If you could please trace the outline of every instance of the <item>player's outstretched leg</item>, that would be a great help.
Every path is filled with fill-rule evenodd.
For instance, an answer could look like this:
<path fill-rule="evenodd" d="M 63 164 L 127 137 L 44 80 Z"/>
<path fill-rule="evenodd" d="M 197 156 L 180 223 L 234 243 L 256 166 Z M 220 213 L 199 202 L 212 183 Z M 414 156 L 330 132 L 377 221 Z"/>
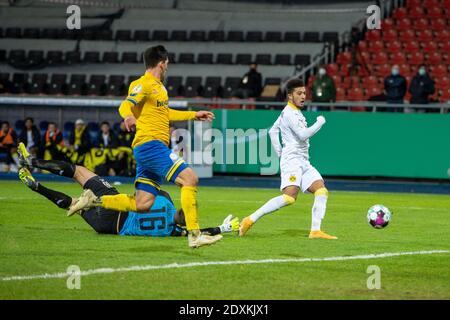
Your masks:
<path fill-rule="evenodd" d="M 337 237 L 326 234 L 324 231 L 321 231 L 321 223 L 325 215 L 326 210 L 326 206 L 328 195 L 328 191 L 322 182 L 316 187 L 310 188 L 310 191 L 314 193 L 315 198 L 312 210 L 312 218 L 311 231 L 308 237 L 312 239 L 318 238 L 327 239 L 337 239 Z"/>
<path fill-rule="evenodd" d="M 278 210 L 283 207 L 295 203 L 296 199 L 290 195 L 284 194 L 277 197 L 271 199 L 267 202 L 261 207 L 249 216 L 244 218 L 241 223 L 239 230 L 239 236 L 244 236 L 253 225 L 257 221 L 263 216 Z"/>
<path fill-rule="evenodd" d="M 44 196 L 51 201 L 61 208 L 66 209 L 72 204 L 73 200 L 71 197 L 65 194 L 45 187 L 41 184 L 35 180 L 35 179 L 27 168 L 24 167 L 19 170 L 19 176 L 20 180 L 32 190 Z"/>

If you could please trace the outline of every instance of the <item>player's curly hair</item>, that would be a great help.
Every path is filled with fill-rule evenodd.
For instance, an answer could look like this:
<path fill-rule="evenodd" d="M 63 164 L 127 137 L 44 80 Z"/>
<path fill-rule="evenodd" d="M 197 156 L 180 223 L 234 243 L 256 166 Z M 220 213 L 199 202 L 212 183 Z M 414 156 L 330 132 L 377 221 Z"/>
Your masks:
<path fill-rule="evenodd" d="M 146 49 L 143 55 L 144 64 L 146 69 L 150 68 L 154 68 L 159 62 L 167 60 L 169 56 L 169 54 L 165 47 L 161 45 L 157 45 L 157 46 L 150 47 Z"/>
<path fill-rule="evenodd" d="M 292 94 L 295 89 L 299 87 L 303 87 L 305 86 L 304 81 L 298 78 L 292 78 L 287 81 L 285 85 L 286 94 Z"/>

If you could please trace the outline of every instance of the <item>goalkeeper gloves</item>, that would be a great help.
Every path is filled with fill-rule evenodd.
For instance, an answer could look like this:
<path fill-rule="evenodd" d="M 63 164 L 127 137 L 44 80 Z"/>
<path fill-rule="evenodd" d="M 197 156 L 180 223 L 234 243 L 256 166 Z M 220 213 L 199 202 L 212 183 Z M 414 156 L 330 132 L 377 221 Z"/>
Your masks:
<path fill-rule="evenodd" d="M 226 233 L 236 231 L 240 230 L 239 229 L 239 219 L 238 217 L 234 217 L 230 214 L 225 218 L 223 222 L 219 227 L 221 231 L 221 233 Z"/>

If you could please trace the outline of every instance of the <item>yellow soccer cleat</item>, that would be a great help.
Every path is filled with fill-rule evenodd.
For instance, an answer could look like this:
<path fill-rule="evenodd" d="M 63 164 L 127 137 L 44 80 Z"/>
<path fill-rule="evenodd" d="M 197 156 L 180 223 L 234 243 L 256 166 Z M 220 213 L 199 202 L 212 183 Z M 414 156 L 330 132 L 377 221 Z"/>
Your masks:
<path fill-rule="evenodd" d="M 212 236 L 204 233 L 202 233 L 198 230 L 191 230 L 193 231 L 189 231 L 188 238 L 188 244 L 190 248 L 198 248 L 202 246 L 211 245 L 215 243 L 223 238 L 223 236 L 219 234 L 217 235 Z"/>
<path fill-rule="evenodd" d="M 98 205 L 99 201 L 98 197 L 89 189 L 85 189 L 87 190 L 84 190 L 80 197 L 75 200 L 75 201 L 69 208 L 67 215 L 69 217 L 81 210 L 84 210 L 95 206 Z"/>
<path fill-rule="evenodd" d="M 37 190 L 38 186 L 38 183 L 27 168 L 23 167 L 19 170 L 19 177 L 21 181 L 31 189 L 33 190 Z"/>
<path fill-rule="evenodd" d="M 250 218 L 251 217 L 245 217 L 241 222 L 239 229 L 239 236 L 242 237 L 245 235 L 254 223 Z"/>
<path fill-rule="evenodd" d="M 329 235 L 324 232 L 319 230 L 320 231 L 311 231 L 309 235 L 310 240 L 311 239 L 315 239 L 319 238 L 324 239 L 338 239 L 337 237 Z"/>
<path fill-rule="evenodd" d="M 23 142 L 19 143 L 17 151 L 19 156 L 19 162 L 20 166 L 25 167 L 31 167 L 32 165 L 32 157 L 26 148 Z"/>

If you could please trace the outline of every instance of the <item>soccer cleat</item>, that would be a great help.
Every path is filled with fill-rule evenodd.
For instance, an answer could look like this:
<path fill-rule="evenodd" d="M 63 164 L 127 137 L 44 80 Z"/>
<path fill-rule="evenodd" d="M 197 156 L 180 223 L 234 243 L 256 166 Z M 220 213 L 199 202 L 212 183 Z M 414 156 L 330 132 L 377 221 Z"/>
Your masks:
<path fill-rule="evenodd" d="M 32 158 L 33 158 L 28 151 L 25 146 L 23 142 L 19 143 L 17 151 L 19 156 L 19 163 L 21 167 L 32 167 Z"/>
<path fill-rule="evenodd" d="M 239 229 L 239 236 L 242 237 L 245 235 L 254 223 L 250 218 L 251 217 L 245 217 L 241 222 Z"/>
<path fill-rule="evenodd" d="M 22 182 L 28 187 L 33 190 L 37 190 L 38 186 L 38 183 L 27 168 L 25 167 L 24 167 L 19 170 L 19 177 Z"/>
<path fill-rule="evenodd" d="M 201 234 L 199 230 L 193 230 L 189 232 L 188 237 L 188 243 L 189 247 L 194 248 L 198 248 L 202 246 L 214 244 L 215 243 L 223 238 L 223 236 L 219 234 L 213 236 L 202 233 Z"/>
<path fill-rule="evenodd" d="M 319 230 L 320 231 L 311 231 L 309 235 L 309 238 L 312 239 L 320 238 L 325 239 L 338 239 L 337 237 L 329 235 L 324 232 Z"/>
<path fill-rule="evenodd" d="M 233 215 L 229 214 L 224 220 L 223 223 L 219 227 L 222 233 L 233 232 L 238 231 L 239 229 L 239 219 L 238 217 L 234 217 L 233 219 Z"/>
<path fill-rule="evenodd" d="M 89 208 L 96 206 L 99 202 L 100 201 L 98 197 L 89 189 L 85 189 L 79 198 L 75 199 L 75 201 L 69 208 L 67 215 L 69 217 L 81 210 Z"/>

